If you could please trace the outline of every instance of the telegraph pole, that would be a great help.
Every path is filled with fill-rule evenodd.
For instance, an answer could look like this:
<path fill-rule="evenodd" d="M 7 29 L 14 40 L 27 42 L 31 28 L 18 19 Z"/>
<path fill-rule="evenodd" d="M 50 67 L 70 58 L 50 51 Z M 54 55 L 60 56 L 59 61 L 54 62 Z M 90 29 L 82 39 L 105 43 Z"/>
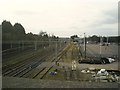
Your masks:
<path fill-rule="evenodd" d="M 56 39 L 55 51 L 56 63 L 57 65 L 57 52 L 58 44 L 57 46 L 57 41 Z"/>
<path fill-rule="evenodd" d="M 84 32 L 84 47 L 85 59 L 86 57 L 86 37 Z"/>
<path fill-rule="evenodd" d="M 51 38 L 49 33 L 49 48 L 51 44 L 50 45 L 51 42 Z"/>
<path fill-rule="evenodd" d="M 107 35 L 107 46 L 108 44 L 108 39 L 109 39 Z"/>
<path fill-rule="evenodd" d="M 79 44 L 78 42 L 79 50 L 79 59 L 81 55 L 82 56 L 80 51 L 81 45 L 81 37 L 79 37 Z M 80 34 L 80 36 L 81 36 L 81 35 Z"/>
<path fill-rule="evenodd" d="M 100 56 L 101 58 L 102 50 L 101 48 L 102 44 L 102 37 L 100 35 Z"/>

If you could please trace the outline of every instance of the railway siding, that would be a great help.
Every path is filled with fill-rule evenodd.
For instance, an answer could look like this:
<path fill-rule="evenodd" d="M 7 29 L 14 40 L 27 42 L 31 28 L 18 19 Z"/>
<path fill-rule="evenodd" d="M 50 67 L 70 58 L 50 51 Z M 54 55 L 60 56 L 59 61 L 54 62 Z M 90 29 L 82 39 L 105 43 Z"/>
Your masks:
<path fill-rule="evenodd" d="M 57 51 L 57 54 L 55 54 L 55 51 L 52 55 L 47 53 L 42 57 L 39 58 L 39 59 L 26 63 L 28 62 L 26 62 L 22 64 L 20 64 L 21 66 L 20 68 L 20 65 L 18 69 L 17 65 L 18 66 L 17 64 L 15 69 L 14 67 L 11 74 L 11 72 L 7 71 L 6 74 L 8 73 L 8 74 L 10 73 L 10 75 L 7 76 L 20 77 L 26 78 L 39 79 L 45 79 L 56 80 L 60 80 L 77 81 L 89 81 L 91 77 L 91 75 L 87 74 L 82 74 L 81 71 L 82 69 L 87 68 L 87 65 L 78 65 L 78 60 L 81 58 L 79 50 L 80 50 L 79 46 L 77 44 L 71 43 L 69 44 L 64 48 L 62 49 L 64 50 Z M 75 71 L 72 71 L 72 63 L 73 61 L 77 61 L 76 62 L 77 67 Z M 55 72 L 56 68 L 57 70 L 57 74 L 53 75 L 50 74 L 51 72 Z M 93 67 L 95 65 L 89 65 L 89 67 Z M 23 68 L 22 66 L 23 64 Z M 100 66 L 99 64 L 98 66 Z M 54 56 L 55 55 L 57 56 Z"/>
<path fill-rule="evenodd" d="M 52 66 L 48 68 L 46 68 L 39 74 L 34 78 L 38 79 L 42 79 L 46 74 L 53 66 Z"/>
<path fill-rule="evenodd" d="M 70 80 L 70 71 L 68 67 L 65 68 L 65 74 L 66 72 L 65 76 L 66 74 L 65 78 L 66 76 L 66 80 Z"/>

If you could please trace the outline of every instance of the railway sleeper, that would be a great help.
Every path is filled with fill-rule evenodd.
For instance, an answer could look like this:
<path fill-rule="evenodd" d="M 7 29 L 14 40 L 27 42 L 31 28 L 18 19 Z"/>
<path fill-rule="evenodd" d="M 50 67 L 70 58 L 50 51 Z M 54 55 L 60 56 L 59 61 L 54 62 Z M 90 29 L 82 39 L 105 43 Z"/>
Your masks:
<path fill-rule="evenodd" d="M 29 78 L 29 76 L 36 70 L 34 69 L 31 70 L 22 76 L 24 78 Z"/>
<path fill-rule="evenodd" d="M 28 77 L 32 78 L 36 76 L 36 72 L 34 71 L 37 71 L 38 73 L 39 69 L 35 68 L 37 67 L 32 68 L 34 67 L 28 67 L 30 68 L 26 71 L 24 71 L 26 72 L 19 76 L 22 77 Z M 43 67 L 42 69 L 40 69 L 40 71 L 44 69 Z M 31 74 L 34 73 L 35 73 L 35 75 Z M 26 76 L 26 74 L 27 74 L 27 75 Z"/>
<path fill-rule="evenodd" d="M 76 71 L 72 71 L 73 80 L 77 80 L 77 75 Z"/>
<path fill-rule="evenodd" d="M 23 73 L 18 74 L 17 77 L 22 77 L 23 76 L 30 71 L 31 71 L 31 68 L 26 69 Z"/>
<path fill-rule="evenodd" d="M 33 69 L 25 75 L 22 77 L 28 78 L 32 78 L 36 76 L 40 71 L 44 70 L 44 68 L 39 68 L 41 69 L 35 68 Z"/>
<path fill-rule="evenodd" d="M 65 70 L 66 76 L 66 80 L 70 80 L 70 73 L 69 68 L 66 67 Z"/>
<path fill-rule="evenodd" d="M 48 68 L 46 68 L 35 77 L 35 78 L 40 79 L 42 79 L 46 74 L 53 66 L 52 66 Z"/>
<path fill-rule="evenodd" d="M 16 67 L 5 72 L 3 72 L 3 76 L 5 76 L 11 73 L 16 70 L 17 70 L 22 67 L 26 65 L 22 65 L 18 67 Z"/>
<path fill-rule="evenodd" d="M 16 73 L 12 75 L 14 77 L 18 75 L 28 69 L 29 68 L 24 68 L 18 72 L 16 72 Z"/>
<path fill-rule="evenodd" d="M 12 77 L 18 76 L 18 78 L 21 74 L 23 72 L 27 70 L 31 69 L 31 65 L 25 65 L 21 66 L 19 68 L 15 68 L 13 71 L 13 74 L 11 70 L 10 76 L 14 76 Z M 15 70 L 16 70 L 16 71 L 15 72 Z"/>
<path fill-rule="evenodd" d="M 24 62 L 24 61 L 23 62 L 20 62 L 20 65 L 18 64 L 17 65 L 13 65 L 13 67 L 11 67 L 3 71 L 3 73 L 6 73 L 7 74 L 6 72 L 9 72 L 11 70 L 12 73 L 14 71 L 24 66 L 28 66 L 26 65 L 28 62 Z M 26 60 L 28 61 L 29 59 Z M 29 62 L 31 61 L 31 60 Z M 25 63 L 26 63 L 26 64 Z M 4 68 L 3 68 L 4 69 Z M 8 74 L 9 74 L 9 73 Z"/>

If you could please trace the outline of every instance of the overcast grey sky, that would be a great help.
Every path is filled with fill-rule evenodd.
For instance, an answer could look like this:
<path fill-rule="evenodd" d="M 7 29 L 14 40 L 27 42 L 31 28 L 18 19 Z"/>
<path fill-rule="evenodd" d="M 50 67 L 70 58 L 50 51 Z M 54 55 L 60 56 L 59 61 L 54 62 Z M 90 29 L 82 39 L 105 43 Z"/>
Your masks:
<path fill-rule="evenodd" d="M 0 17 L 0 22 L 2 22 L 4 20 L 10 21 L 13 25 L 17 22 L 22 24 L 24 27 L 26 31 L 26 33 L 31 32 L 35 34 L 38 34 L 41 30 L 46 32 L 52 34 L 59 36 L 63 36 L 64 37 L 68 36 L 68 37 L 75 34 L 79 35 L 83 35 L 84 31 L 87 35 L 91 35 L 95 34 L 100 35 L 106 35 L 104 36 L 111 35 L 117 35 L 118 33 L 118 0 L 0 0 L 0 12 L 1 10 Z"/>

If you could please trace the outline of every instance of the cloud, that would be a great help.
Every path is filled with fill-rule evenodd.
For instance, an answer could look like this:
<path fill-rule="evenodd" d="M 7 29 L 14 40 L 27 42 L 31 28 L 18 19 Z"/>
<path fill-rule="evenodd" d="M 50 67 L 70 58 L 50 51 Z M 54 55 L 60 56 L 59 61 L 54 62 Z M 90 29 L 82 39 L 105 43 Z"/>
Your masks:
<path fill-rule="evenodd" d="M 115 24 L 110 24 L 106 23 L 108 24 L 103 24 L 99 26 L 90 27 L 87 31 L 88 34 L 91 34 L 92 31 L 92 34 L 105 35 L 118 35 L 118 24 L 114 23 Z"/>
<path fill-rule="evenodd" d="M 117 8 L 115 8 L 113 9 L 102 13 L 106 13 L 105 14 L 111 17 L 114 17 L 116 20 L 118 17 L 118 12 Z"/>
<path fill-rule="evenodd" d="M 96 19 L 91 22 L 92 23 L 88 25 L 87 29 L 89 29 L 87 31 L 90 35 L 91 33 L 91 32 L 95 34 L 104 35 L 118 35 L 118 13 L 116 8 L 112 9 L 110 9 L 106 11 L 105 10 L 101 12 L 101 13 Z"/>
<path fill-rule="evenodd" d="M 117 9 L 111 9 L 113 10 L 102 11 L 101 14 L 95 16 L 97 17 L 93 18 L 93 21 L 92 19 L 88 19 L 88 21 L 86 18 L 85 23 L 82 19 L 81 22 L 79 25 L 70 25 L 72 26 L 68 29 L 74 30 L 72 31 L 77 32 L 79 31 L 79 33 L 85 32 L 89 35 L 93 34 L 102 35 L 118 35 L 118 14 Z"/>
<path fill-rule="evenodd" d="M 103 12 L 106 17 L 109 17 L 107 18 L 104 20 L 103 19 L 103 23 L 110 24 L 118 23 L 118 13 L 117 9 L 115 9 L 105 12 Z"/>
<path fill-rule="evenodd" d="M 0 6 L 4 7 L 0 9 L 1 11 L 1 19 L 0 19 L 2 22 L 2 19 L 10 20 L 12 23 L 19 22 L 25 27 L 27 32 L 32 31 L 30 32 L 37 33 L 42 29 L 43 31 L 45 30 L 49 33 L 53 33 L 57 35 L 64 36 L 68 36 L 75 33 L 80 34 L 85 32 L 87 33 L 88 32 L 91 34 L 99 32 L 104 33 L 105 30 L 106 34 L 108 31 L 110 34 L 109 30 L 113 32 L 110 33 L 114 32 L 114 30 L 117 30 L 115 25 L 113 24 L 117 24 L 117 6 L 116 4 L 117 0 L 73 0 L 35 0 L 37 1 L 31 0 L 22 0 L 18 1 L 14 0 L 11 1 L 7 0 L 2 0 L 3 2 L 4 3 L 0 3 Z M 116 7 L 115 9 L 110 9 L 113 8 Z"/>
<path fill-rule="evenodd" d="M 19 11 L 14 11 L 14 14 L 19 15 L 34 15 L 38 14 L 38 12 L 25 10 L 17 10 Z"/>
<path fill-rule="evenodd" d="M 76 30 L 80 30 L 81 28 L 76 26 L 72 26 L 70 27 L 69 28 L 69 29 Z"/>
<path fill-rule="evenodd" d="M 95 27 L 102 26 L 106 24 L 111 24 L 109 25 L 113 24 L 117 24 L 118 22 L 118 14 L 117 9 L 111 9 L 113 10 L 106 11 L 102 11 L 101 16 L 97 19 L 91 24 L 91 27 Z"/>
<path fill-rule="evenodd" d="M 116 19 L 113 17 L 108 17 L 108 18 L 102 21 L 101 24 L 113 24 L 118 23 L 118 19 Z"/>

